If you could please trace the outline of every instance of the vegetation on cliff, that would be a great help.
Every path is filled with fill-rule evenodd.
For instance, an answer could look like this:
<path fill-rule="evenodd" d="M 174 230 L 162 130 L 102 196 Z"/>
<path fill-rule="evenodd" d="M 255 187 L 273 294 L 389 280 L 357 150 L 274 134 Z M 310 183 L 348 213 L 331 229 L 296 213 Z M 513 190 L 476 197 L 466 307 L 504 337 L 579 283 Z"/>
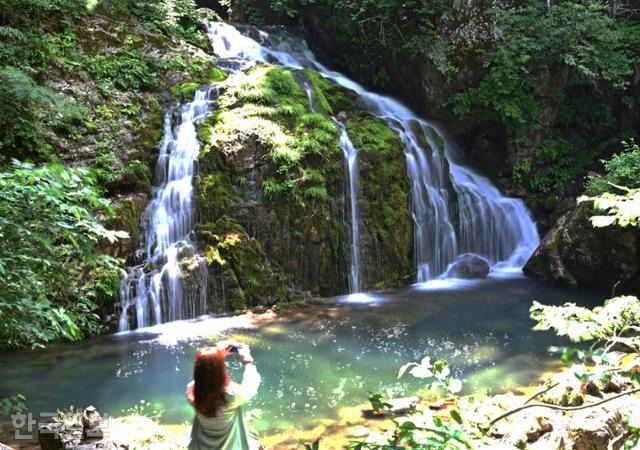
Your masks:
<path fill-rule="evenodd" d="M 0 293 L 0 348 L 36 345 L 59 339 L 77 339 L 98 333 L 111 326 L 102 319 L 112 314 L 125 257 L 130 256 L 137 244 L 140 217 L 151 182 L 150 167 L 162 128 L 162 91 L 189 78 L 207 79 L 215 75 L 211 57 L 201 49 L 209 46 L 200 22 L 204 17 L 191 0 L 136 2 L 69 0 L 30 0 L 21 2 L 0 1 L 0 177 L 2 185 L 0 234 L 4 243 L 0 266 L 7 285 Z M 112 230 L 125 230 L 131 237 L 106 231 L 105 224 Z"/>
<path fill-rule="evenodd" d="M 101 319 L 95 314 L 101 301 L 111 298 L 117 292 L 121 275 L 118 261 L 107 255 L 96 255 L 96 247 L 100 239 L 114 240 L 127 237 L 126 233 L 107 231 L 96 217 L 96 213 L 112 213 L 108 202 L 97 193 L 95 180 L 86 171 L 70 169 L 57 165 L 37 166 L 15 162 L 12 171 L 0 174 L 0 234 L 3 244 L 0 250 L 0 274 L 3 280 L 3 288 L 0 297 L 0 349 L 40 344 L 60 339 L 75 340 L 99 332 Z"/>
<path fill-rule="evenodd" d="M 234 73 L 217 85 L 220 92 L 214 112 L 199 129 L 198 135 L 203 144 L 200 161 L 201 175 L 196 184 L 199 221 L 198 234 L 214 276 L 212 290 L 219 298 L 225 291 L 226 301 L 218 300 L 215 310 L 231 305 L 233 309 L 290 299 L 296 289 L 311 290 L 323 294 L 335 294 L 346 289 L 346 254 L 347 224 L 344 219 L 345 173 L 343 153 L 339 146 L 340 129 L 334 118 L 340 114 L 365 166 L 362 191 L 359 195 L 364 220 L 371 238 L 367 283 L 380 287 L 403 284 L 411 274 L 410 250 L 411 240 L 403 148 L 399 138 L 384 123 L 361 111 L 355 102 L 354 94 L 310 70 L 292 71 L 273 66 L 257 65 L 242 73 Z M 305 87 L 312 93 L 310 102 Z"/>
<path fill-rule="evenodd" d="M 638 103 L 636 62 L 640 55 L 640 28 L 637 23 L 637 9 L 617 1 L 520 1 L 494 2 L 479 0 L 468 2 L 429 1 L 382 1 L 275 0 L 263 3 L 229 0 L 231 11 L 244 11 L 246 20 L 301 24 L 338 67 L 373 86 L 402 96 L 429 117 L 441 120 L 465 142 L 470 159 L 503 185 L 527 199 L 539 215 L 549 214 L 569 184 L 597 166 L 598 158 L 609 156 L 637 123 Z"/>

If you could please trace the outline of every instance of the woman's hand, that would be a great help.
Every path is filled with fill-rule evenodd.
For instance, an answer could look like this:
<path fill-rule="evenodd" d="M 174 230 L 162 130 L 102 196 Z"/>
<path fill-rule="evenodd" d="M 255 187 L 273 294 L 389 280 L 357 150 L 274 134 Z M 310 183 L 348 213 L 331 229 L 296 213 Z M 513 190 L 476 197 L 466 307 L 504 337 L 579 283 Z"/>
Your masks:
<path fill-rule="evenodd" d="M 194 391 L 194 381 L 191 381 L 187 386 L 185 393 L 188 402 L 193 406 L 195 402 Z"/>
<path fill-rule="evenodd" d="M 254 361 L 252 356 L 250 350 L 249 346 L 246 344 L 235 344 L 238 349 L 238 354 L 239 358 L 242 362 L 246 364 L 251 363 Z"/>

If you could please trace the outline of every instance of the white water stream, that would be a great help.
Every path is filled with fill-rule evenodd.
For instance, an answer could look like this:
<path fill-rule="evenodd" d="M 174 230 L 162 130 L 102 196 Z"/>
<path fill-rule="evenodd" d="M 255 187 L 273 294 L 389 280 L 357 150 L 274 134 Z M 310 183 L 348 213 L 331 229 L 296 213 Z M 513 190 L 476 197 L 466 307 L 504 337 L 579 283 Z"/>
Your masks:
<path fill-rule="evenodd" d="M 302 39 L 282 31 L 268 32 L 249 27 L 240 27 L 220 22 L 212 22 L 209 26 L 209 33 L 215 53 L 222 58 L 278 64 L 291 69 L 310 68 L 341 85 L 356 92 L 366 110 L 387 122 L 398 134 L 404 143 L 408 177 L 411 181 L 411 209 L 413 214 L 416 269 L 418 282 L 425 282 L 443 276 L 457 257 L 469 253 L 481 256 L 495 269 L 519 271 L 539 243 L 539 236 L 532 218 L 521 200 L 502 196 L 488 179 L 455 162 L 455 146 L 437 125 L 418 117 L 406 107 L 394 99 L 367 91 L 364 87 L 337 72 L 330 70 L 318 61 Z M 360 262 L 352 256 L 353 262 Z"/>
<path fill-rule="evenodd" d="M 148 326 L 197 316 L 206 313 L 206 279 L 207 273 L 203 258 L 198 255 L 191 234 L 194 226 L 193 181 L 200 146 L 197 137 L 195 123 L 202 121 L 209 110 L 211 101 L 211 90 L 207 88 L 196 91 L 194 101 L 166 111 L 164 121 L 164 130 L 155 172 L 155 183 L 152 193 L 152 198 L 143 215 L 143 223 L 145 242 L 143 261 L 140 265 L 128 268 L 128 277 L 122 282 L 120 294 L 122 305 L 122 311 L 119 323 L 119 331 Z M 181 264 L 195 265 L 197 270 L 189 270 L 201 279 L 195 289 L 185 289 L 181 268 Z"/>

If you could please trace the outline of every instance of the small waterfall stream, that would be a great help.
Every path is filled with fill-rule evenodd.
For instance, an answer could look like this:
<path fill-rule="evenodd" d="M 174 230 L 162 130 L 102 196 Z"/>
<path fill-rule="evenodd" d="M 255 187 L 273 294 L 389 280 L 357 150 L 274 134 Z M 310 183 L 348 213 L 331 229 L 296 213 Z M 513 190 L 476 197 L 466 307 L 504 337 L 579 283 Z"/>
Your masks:
<path fill-rule="evenodd" d="M 207 273 L 203 258 L 198 255 L 191 234 L 194 226 L 193 189 L 192 179 L 196 169 L 199 147 L 195 124 L 202 121 L 209 111 L 211 100 L 211 88 L 196 90 L 194 101 L 168 110 L 164 118 L 164 130 L 155 171 L 155 178 L 151 201 L 144 212 L 142 224 L 146 241 L 144 249 L 140 251 L 139 259 L 143 259 L 140 265 L 128 268 L 128 277 L 122 282 L 120 292 L 122 311 L 119 322 L 119 331 L 131 329 L 131 316 L 135 317 L 134 329 L 195 316 L 206 313 L 206 279 Z M 195 265 L 197 270 L 190 269 L 200 280 L 194 289 L 184 289 L 181 264 Z"/>
<path fill-rule="evenodd" d="M 344 153 L 349 187 L 351 238 L 350 249 L 350 266 L 349 281 L 350 293 L 358 293 L 361 289 L 360 277 L 361 271 L 361 258 L 358 203 L 359 187 L 358 153 L 351 141 L 344 125 L 336 119 L 334 119 L 340 127 L 341 131 L 339 144 Z"/>
<path fill-rule="evenodd" d="M 349 271 L 349 292 L 352 294 L 359 293 L 361 289 L 360 278 L 361 270 L 360 265 L 361 259 L 358 200 L 359 186 L 358 154 L 349 137 L 345 125 L 333 116 L 334 122 L 339 126 L 341 131 L 339 144 L 344 154 L 347 179 L 349 185 L 350 217 L 350 229 L 351 233 Z M 310 85 L 305 84 L 305 88 L 311 111 L 316 112 L 313 101 L 313 93 Z"/>
<path fill-rule="evenodd" d="M 367 111 L 384 120 L 396 131 L 404 143 L 408 177 L 411 182 L 411 205 L 415 234 L 414 238 L 417 281 L 422 283 L 445 275 L 457 259 L 468 253 L 476 254 L 486 260 L 494 270 L 519 271 L 538 244 L 540 239 L 534 223 L 522 200 L 502 196 L 489 180 L 456 163 L 456 147 L 437 125 L 420 118 L 396 100 L 367 91 L 364 87 L 337 72 L 330 70 L 318 61 L 301 38 L 280 30 L 272 32 L 212 21 L 209 26 L 209 33 L 214 50 L 221 57 L 280 64 L 291 69 L 309 68 L 317 71 L 327 78 L 357 93 L 360 101 Z"/>

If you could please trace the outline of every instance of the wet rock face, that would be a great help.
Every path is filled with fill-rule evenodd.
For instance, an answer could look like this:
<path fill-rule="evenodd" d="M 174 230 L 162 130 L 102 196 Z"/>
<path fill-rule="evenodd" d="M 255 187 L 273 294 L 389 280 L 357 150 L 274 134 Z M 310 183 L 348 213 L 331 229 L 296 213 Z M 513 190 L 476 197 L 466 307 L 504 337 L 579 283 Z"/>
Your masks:
<path fill-rule="evenodd" d="M 405 157 L 400 139 L 385 123 L 363 112 L 351 93 L 309 71 L 291 71 L 259 65 L 243 74 L 236 72 L 221 84 L 215 111 L 199 128 L 198 135 L 201 142 L 199 178 L 195 181 L 198 222 L 197 235 L 200 252 L 206 256 L 209 269 L 209 294 L 217 298 L 214 309 L 239 309 L 263 304 L 269 306 L 282 298 L 296 297 L 295 291 L 311 291 L 322 296 L 348 293 L 348 264 L 350 228 L 348 210 L 347 175 L 343 152 L 339 145 L 340 130 L 333 117 L 341 118 L 358 152 L 361 178 L 358 199 L 360 206 L 363 290 L 407 284 L 412 278 L 412 226 L 409 210 Z M 313 111 L 309 102 L 305 86 L 313 88 Z M 273 90 L 279 95 L 272 104 L 269 94 Z M 256 95 L 262 95 L 261 105 L 254 100 Z"/>
<path fill-rule="evenodd" d="M 594 228 L 589 220 L 594 213 L 592 206 L 589 202 L 583 202 L 559 218 L 554 226 L 547 234 L 524 268 L 525 273 L 549 281 L 553 281 L 571 285 L 578 285 L 606 289 L 610 291 L 617 285 L 616 292 L 635 294 L 640 293 L 640 231 L 631 227 L 626 228 L 616 227 Z"/>
<path fill-rule="evenodd" d="M 477 255 L 471 254 L 463 254 L 456 259 L 449 267 L 446 272 L 446 277 L 468 279 L 486 278 L 488 275 L 490 270 L 490 266 L 487 260 Z"/>

